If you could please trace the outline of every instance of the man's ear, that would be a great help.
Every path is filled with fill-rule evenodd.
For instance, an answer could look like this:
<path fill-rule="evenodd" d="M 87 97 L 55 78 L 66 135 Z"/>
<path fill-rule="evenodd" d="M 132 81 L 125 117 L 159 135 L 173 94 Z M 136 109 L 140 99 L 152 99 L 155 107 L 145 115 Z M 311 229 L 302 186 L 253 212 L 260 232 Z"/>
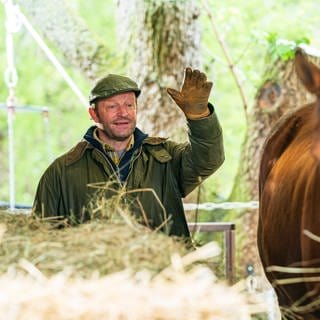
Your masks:
<path fill-rule="evenodd" d="M 91 107 L 89 107 L 88 111 L 90 115 L 92 120 L 97 123 L 99 122 L 98 116 L 97 116 L 95 108 Z"/>

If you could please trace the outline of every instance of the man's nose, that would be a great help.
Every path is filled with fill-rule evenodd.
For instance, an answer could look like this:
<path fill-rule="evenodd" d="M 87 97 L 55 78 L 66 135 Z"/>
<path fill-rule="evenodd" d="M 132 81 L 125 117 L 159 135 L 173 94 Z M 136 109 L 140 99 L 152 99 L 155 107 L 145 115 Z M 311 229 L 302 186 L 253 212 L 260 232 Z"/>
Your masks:
<path fill-rule="evenodd" d="M 118 114 L 122 115 L 126 115 L 128 114 L 128 110 L 126 105 L 120 105 L 118 108 Z"/>

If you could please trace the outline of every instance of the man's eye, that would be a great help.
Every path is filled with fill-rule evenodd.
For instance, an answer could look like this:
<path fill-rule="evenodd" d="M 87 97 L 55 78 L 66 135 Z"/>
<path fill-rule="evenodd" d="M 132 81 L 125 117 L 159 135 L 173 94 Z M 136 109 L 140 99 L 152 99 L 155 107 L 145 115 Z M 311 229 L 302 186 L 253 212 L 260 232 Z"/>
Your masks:
<path fill-rule="evenodd" d="M 113 109 L 117 107 L 114 105 L 108 105 L 107 108 L 109 109 Z"/>

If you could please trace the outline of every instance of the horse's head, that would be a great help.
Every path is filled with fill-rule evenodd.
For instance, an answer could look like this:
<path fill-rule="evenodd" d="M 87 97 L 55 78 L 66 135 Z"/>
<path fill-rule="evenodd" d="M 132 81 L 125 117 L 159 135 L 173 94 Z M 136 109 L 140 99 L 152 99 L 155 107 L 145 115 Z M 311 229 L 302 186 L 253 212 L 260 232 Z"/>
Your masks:
<path fill-rule="evenodd" d="M 313 155 L 320 161 L 320 69 L 313 63 L 307 59 L 303 51 L 300 48 L 296 50 L 294 63 L 296 72 L 298 76 L 304 85 L 307 90 L 311 93 L 316 95 L 317 100 L 315 102 L 315 118 L 316 116 L 315 123 L 316 123 L 314 133 L 314 137 L 311 149 Z"/>

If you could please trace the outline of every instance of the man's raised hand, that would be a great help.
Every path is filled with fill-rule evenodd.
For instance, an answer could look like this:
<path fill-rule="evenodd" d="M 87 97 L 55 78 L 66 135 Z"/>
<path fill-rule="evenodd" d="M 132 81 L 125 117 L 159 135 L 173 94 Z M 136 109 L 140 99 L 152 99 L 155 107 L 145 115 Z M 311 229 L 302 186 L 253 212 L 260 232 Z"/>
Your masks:
<path fill-rule="evenodd" d="M 212 82 L 208 82 L 206 75 L 198 70 L 193 70 L 188 67 L 185 71 L 185 75 L 183 84 L 180 92 L 176 90 L 171 88 L 167 88 L 168 93 L 185 114 L 187 118 L 192 119 L 197 119 L 205 117 L 209 115 L 210 111 L 208 108 L 208 101 L 210 93 L 212 86 Z"/>

